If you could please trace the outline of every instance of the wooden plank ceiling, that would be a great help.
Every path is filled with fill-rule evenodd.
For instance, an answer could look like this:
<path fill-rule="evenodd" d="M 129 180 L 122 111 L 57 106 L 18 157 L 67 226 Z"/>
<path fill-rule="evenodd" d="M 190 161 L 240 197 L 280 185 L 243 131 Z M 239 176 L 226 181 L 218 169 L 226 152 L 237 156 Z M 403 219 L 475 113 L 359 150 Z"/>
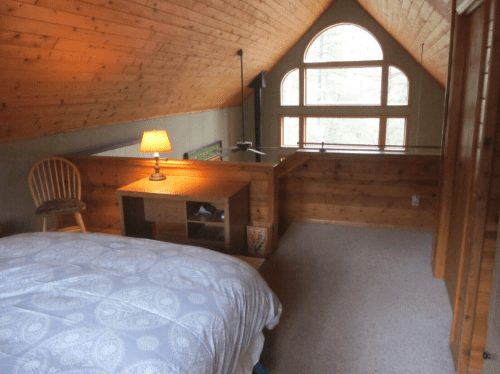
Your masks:
<path fill-rule="evenodd" d="M 447 79 L 449 46 L 451 31 L 451 0 L 357 0 L 408 52 L 444 87 Z"/>
<path fill-rule="evenodd" d="M 334 0 L 15 0 L 0 0 L 0 143 L 137 120 L 236 106 L 240 104 L 240 70 L 238 50 L 244 48 L 245 79 L 247 83 L 262 70 L 271 70 Z M 383 26 L 419 61 L 424 43 L 423 66 L 444 86 L 446 80 L 450 23 L 450 0 L 359 0 L 360 4 Z"/>

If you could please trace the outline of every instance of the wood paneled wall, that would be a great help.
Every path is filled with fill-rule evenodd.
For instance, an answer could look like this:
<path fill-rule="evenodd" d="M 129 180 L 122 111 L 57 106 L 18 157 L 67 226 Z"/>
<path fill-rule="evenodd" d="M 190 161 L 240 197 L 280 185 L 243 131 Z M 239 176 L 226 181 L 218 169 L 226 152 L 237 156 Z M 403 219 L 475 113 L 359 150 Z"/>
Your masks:
<path fill-rule="evenodd" d="M 494 264 L 494 258 L 498 237 L 498 229 L 500 205 L 500 110 L 497 113 L 496 125 L 494 129 L 495 132 L 489 137 L 494 143 L 494 152 L 491 167 L 491 175 L 488 198 L 486 206 L 485 225 L 483 244 L 481 253 L 478 254 L 479 263 L 478 267 L 479 271 L 477 283 L 477 294 L 475 302 L 474 319 L 471 341 L 470 344 L 470 356 L 467 374 L 482 374 L 483 360 L 482 354 L 485 350 L 488 325 L 488 318 L 492 285 Z M 496 107 L 500 108 L 500 98 Z M 497 70 L 496 74 L 498 79 L 499 72 Z M 499 8 L 497 12 L 500 16 Z M 500 68 L 499 63 L 496 68 Z"/>
<path fill-rule="evenodd" d="M 482 372 L 483 359 L 482 354 L 485 349 L 495 246 L 497 239 L 498 214 L 500 206 L 500 157 L 498 153 L 500 129 L 500 31 L 500 0 L 486 0 L 473 7 L 472 11 L 456 16 L 456 43 L 452 62 L 447 124 L 443 165 L 442 197 L 447 197 L 439 202 L 439 216 L 434 245 L 433 265 L 436 277 L 444 277 L 453 307 L 453 321 L 450 342 L 458 374 L 478 374 Z"/>
<path fill-rule="evenodd" d="M 310 221 L 431 230 L 435 222 L 439 161 L 439 157 L 430 155 L 356 154 L 327 154 L 298 152 L 276 167 L 270 164 L 224 162 L 220 163 L 180 160 L 160 161 L 161 170 L 166 175 L 177 175 L 250 181 L 250 220 L 275 224 L 275 244 L 279 219 L 283 230 L 293 221 Z M 88 204 L 83 216 L 86 226 L 95 231 L 120 232 L 118 204 L 115 192 L 118 188 L 151 175 L 155 161 L 138 158 L 125 158 L 78 156 L 66 156 L 79 168 L 82 178 L 82 199 Z M 411 207 L 412 195 L 420 195 L 420 206 Z"/>
<path fill-rule="evenodd" d="M 458 130 L 457 139 L 456 159 L 453 164 L 454 170 L 454 176 L 450 192 L 453 203 L 450 210 L 450 214 L 445 273 L 445 279 L 452 306 L 456 304 L 460 286 L 461 269 L 463 260 L 463 252 L 459 250 L 463 245 L 463 241 L 467 234 L 467 211 L 472 199 L 471 190 L 473 186 L 476 152 L 474 145 L 477 140 L 479 123 L 476 119 L 480 104 L 477 99 L 482 86 L 481 73 L 481 64 L 484 17 L 484 6 L 470 16 L 470 21 L 462 22 L 469 30 L 463 43 L 465 46 L 464 50 L 466 54 L 465 69 L 461 72 L 463 76 L 463 85 L 462 106 L 458 124 L 451 126 Z M 457 27 L 464 27 L 459 23 Z"/>
<path fill-rule="evenodd" d="M 468 374 L 482 374 L 483 360 L 482 354 L 485 350 L 488 325 L 488 318 L 490 303 L 494 264 L 495 251 L 498 238 L 498 227 L 500 204 L 500 152 L 496 151 L 493 160 L 493 170 L 486 214 L 486 224 L 484 236 L 484 240 L 479 267 L 478 285 L 471 344 L 470 343 L 471 351 L 468 369 Z M 495 146 L 497 150 L 500 150 L 499 126 L 498 125 Z M 500 124 L 500 117 L 497 122 Z"/>
<path fill-rule="evenodd" d="M 116 189 L 151 175 L 154 171 L 154 160 L 138 158 L 125 158 L 78 156 L 67 156 L 66 158 L 73 162 L 81 172 L 82 186 L 82 200 L 86 202 L 87 208 L 82 215 L 86 226 L 90 231 L 120 233 L 119 213 Z M 250 221 L 257 221 L 275 224 L 278 220 L 277 179 L 277 169 L 271 164 L 193 161 L 183 160 L 160 161 L 161 172 L 167 176 L 172 175 L 237 180 L 250 182 Z M 274 244 L 277 244 L 277 223 L 274 227 Z"/>
<path fill-rule="evenodd" d="M 305 159 L 302 152 L 289 156 L 283 166 L 294 164 L 295 168 L 280 174 L 280 226 L 282 230 L 287 228 L 292 221 L 309 221 L 400 228 L 405 228 L 430 230 L 434 228 L 436 216 L 438 183 L 439 179 L 439 156 L 427 155 L 306 153 L 311 157 Z M 412 206 L 412 195 L 420 195 L 420 204 L 416 207 Z"/>

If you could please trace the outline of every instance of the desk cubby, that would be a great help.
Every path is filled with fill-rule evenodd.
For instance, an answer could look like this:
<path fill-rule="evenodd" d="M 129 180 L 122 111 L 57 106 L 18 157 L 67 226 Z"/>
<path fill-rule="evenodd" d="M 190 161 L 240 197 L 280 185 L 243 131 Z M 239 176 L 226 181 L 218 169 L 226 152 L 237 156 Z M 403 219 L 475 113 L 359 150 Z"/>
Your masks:
<path fill-rule="evenodd" d="M 120 213 L 122 235 L 146 238 L 205 247 L 227 253 L 245 255 L 247 251 L 246 240 L 246 226 L 248 221 L 249 211 L 248 204 L 249 184 L 245 182 L 186 177 L 168 177 L 163 181 L 151 181 L 146 178 L 123 187 L 117 190 Z M 199 213 L 202 206 L 216 209 L 212 214 Z"/>

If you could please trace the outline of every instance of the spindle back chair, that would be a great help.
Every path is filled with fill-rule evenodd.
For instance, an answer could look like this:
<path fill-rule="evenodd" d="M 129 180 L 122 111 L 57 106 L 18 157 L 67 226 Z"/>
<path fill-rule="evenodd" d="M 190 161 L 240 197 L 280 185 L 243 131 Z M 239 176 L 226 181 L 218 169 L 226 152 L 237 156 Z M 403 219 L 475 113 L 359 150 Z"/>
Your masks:
<path fill-rule="evenodd" d="M 86 232 L 84 224 L 81 215 L 86 206 L 81 200 L 81 179 L 80 174 L 75 165 L 69 161 L 59 157 L 49 157 L 38 162 L 32 167 L 29 173 L 28 180 L 29 185 L 36 207 L 36 215 L 43 215 L 43 231 L 47 231 L 47 216 L 54 215 L 60 216 L 66 214 L 74 214 L 79 229 L 83 232 Z M 64 231 L 75 231 L 74 227 L 62 229 Z"/>

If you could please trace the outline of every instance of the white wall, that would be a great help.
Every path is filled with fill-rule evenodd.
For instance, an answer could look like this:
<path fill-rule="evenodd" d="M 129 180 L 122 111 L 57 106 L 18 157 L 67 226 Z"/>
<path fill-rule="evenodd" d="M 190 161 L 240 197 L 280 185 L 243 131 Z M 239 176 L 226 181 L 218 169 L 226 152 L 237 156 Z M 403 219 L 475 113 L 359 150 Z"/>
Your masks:
<path fill-rule="evenodd" d="M 35 227 L 35 206 L 29 191 L 27 179 L 29 170 L 33 164 L 44 157 L 81 152 L 141 137 L 143 131 L 153 129 L 164 129 L 168 132 L 173 149 L 171 153 L 162 154 L 162 157 L 181 159 L 184 152 L 218 140 L 223 140 L 223 146 L 233 145 L 239 138 L 239 125 L 241 121 L 241 114 L 239 108 L 230 108 L 221 110 L 174 116 L 111 126 L 90 129 L 76 132 L 54 135 L 36 139 L 0 144 L 0 224 L 7 225 L 7 230 L 12 233 L 33 231 Z"/>

